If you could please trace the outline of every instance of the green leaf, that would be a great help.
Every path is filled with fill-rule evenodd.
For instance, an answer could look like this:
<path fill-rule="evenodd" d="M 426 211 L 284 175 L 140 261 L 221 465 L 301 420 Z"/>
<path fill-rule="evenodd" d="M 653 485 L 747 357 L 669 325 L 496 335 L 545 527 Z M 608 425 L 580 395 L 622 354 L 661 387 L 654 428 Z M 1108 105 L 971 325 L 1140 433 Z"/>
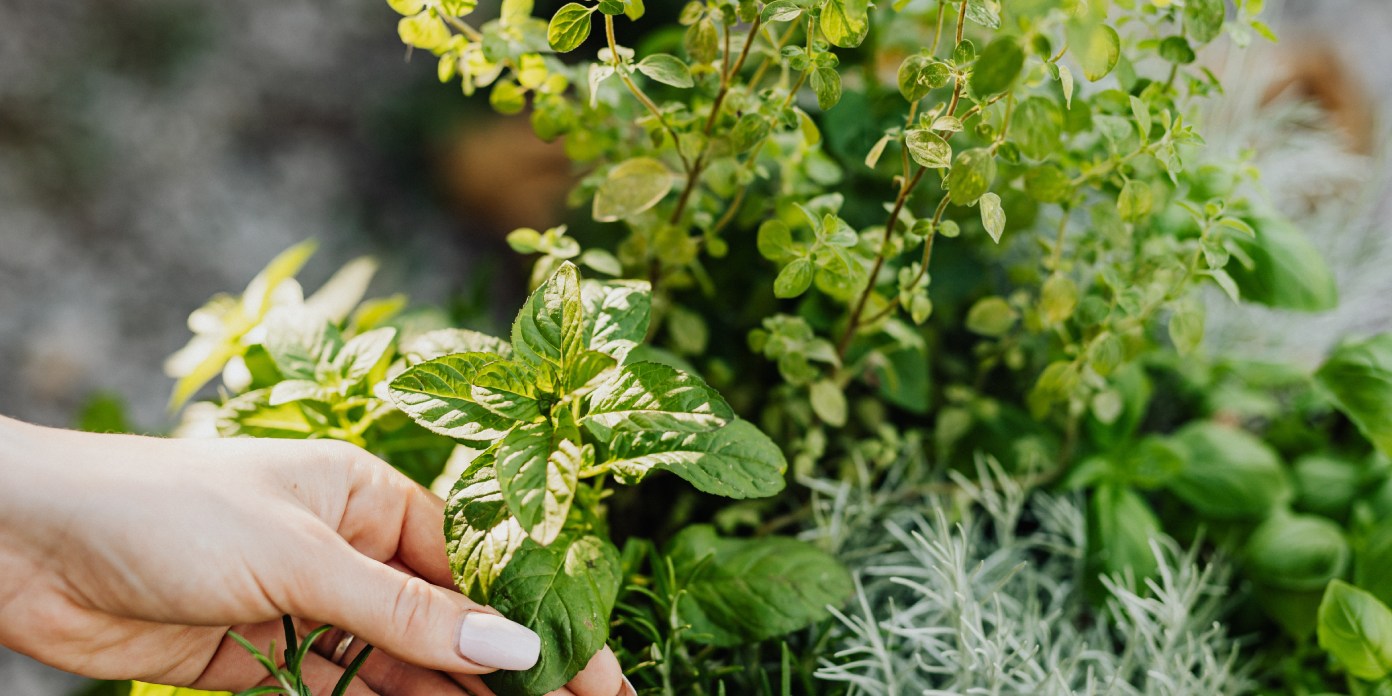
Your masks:
<path fill-rule="evenodd" d="M 1116 31 L 1110 26 L 1098 23 L 1090 25 L 1070 25 L 1069 36 L 1071 50 L 1082 66 L 1085 77 L 1090 81 L 1099 81 L 1114 69 L 1120 57 L 1120 39 Z"/>
<path fill-rule="evenodd" d="M 807 543 L 781 537 L 750 539 L 720 538 L 710 525 L 688 526 L 671 541 L 666 554 L 680 577 L 687 578 L 686 599 L 677 606 L 683 622 L 690 624 L 689 640 L 725 647 L 769 639 L 794 631 L 826 617 L 828 605 L 839 605 L 849 597 L 853 589 L 850 574 L 835 558 Z"/>
<path fill-rule="evenodd" d="M 618 551 L 609 541 L 596 536 L 568 531 L 549 546 L 541 546 L 529 539 L 521 546 L 493 585 L 492 606 L 506 616 L 536 632 L 541 638 L 541 653 L 537 665 L 523 672 L 499 671 L 485 677 L 486 682 L 495 693 L 542 694 L 557 690 L 574 677 L 605 644 L 608 637 L 611 611 L 620 586 L 622 570 Z"/>
<path fill-rule="evenodd" d="M 939 169 L 951 166 L 952 149 L 945 139 L 928 129 L 911 129 L 905 135 L 905 144 L 913 160 L 922 166 L 932 169 Z"/>
<path fill-rule="evenodd" d="M 947 176 L 947 184 L 951 201 L 957 205 L 968 205 L 976 202 L 983 194 L 987 192 L 995 177 L 996 165 L 993 153 L 987 148 L 974 148 L 959 153 Z"/>
<path fill-rule="evenodd" d="M 828 379 L 823 379 L 815 382 L 810 385 L 809 397 L 813 410 L 821 420 L 835 427 L 845 426 L 848 415 L 848 404 L 843 390 L 832 381 Z"/>
<path fill-rule="evenodd" d="M 611 439 L 614 433 L 650 430 L 681 432 L 701 432 L 720 428 L 733 419 L 733 413 L 721 395 L 697 377 L 660 363 L 640 362 L 624 366 L 612 381 L 602 385 L 589 396 L 587 410 L 580 422 L 602 440 Z"/>
<path fill-rule="evenodd" d="M 492 587 L 528 536 L 504 502 L 496 473 L 493 453 L 479 455 L 454 486 L 448 498 L 445 511 L 445 527 L 446 549 L 455 583 L 461 591 L 475 601 L 484 604 L 490 603 Z"/>
<path fill-rule="evenodd" d="M 348 340 L 334 357 L 330 368 L 333 374 L 347 384 L 356 384 L 368 375 L 373 369 L 388 353 L 396 336 L 396 329 L 388 327 L 366 332 Z"/>
<path fill-rule="evenodd" d="M 514 352 L 524 361 L 536 367 L 553 366 L 563 375 L 570 361 L 583 350 L 585 324 L 578 269 L 568 261 L 562 263 L 551 277 L 531 294 L 514 322 L 511 333 Z"/>
<path fill-rule="evenodd" d="M 812 261 L 806 257 L 795 259 L 783 267 L 775 279 L 774 284 L 774 292 L 776 297 L 785 299 L 798 297 L 808 290 L 813 280 L 814 268 Z"/>
<path fill-rule="evenodd" d="M 822 33 L 832 45 L 844 48 L 853 48 L 859 46 L 869 32 L 868 0 L 828 0 L 822 11 L 820 25 Z"/>
<path fill-rule="evenodd" d="M 1076 282 L 1069 276 L 1056 273 L 1046 280 L 1041 289 L 1040 306 L 1041 314 L 1046 323 L 1051 326 L 1059 325 L 1071 318 L 1079 302 L 1079 292 Z"/>
<path fill-rule="evenodd" d="M 966 320 L 966 327 L 974 333 L 990 337 L 1000 337 L 1009 331 L 1014 325 L 1019 315 L 1004 298 L 992 296 L 981 299 L 974 304 L 969 311 Z"/>
<path fill-rule="evenodd" d="M 1321 591 L 1331 579 L 1343 577 L 1348 566 L 1351 550 L 1340 526 L 1321 516 L 1283 513 L 1268 518 L 1251 535 L 1244 551 L 1248 574 L 1256 581 L 1278 589 L 1300 591 Z"/>
<path fill-rule="evenodd" d="M 268 401 L 269 406 L 277 406 L 298 401 L 312 401 L 326 403 L 335 400 L 336 393 L 331 389 L 311 380 L 286 380 L 275 384 L 271 389 Z"/>
<path fill-rule="evenodd" d="M 684 47 L 690 59 L 699 64 L 708 64 L 713 62 L 719 54 L 719 36 L 715 23 L 708 17 L 704 17 L 689 27 L 684 37 Z"/>
<path fill-rule="evenodd" d="M 425 11 L 410 17 L 404 17 L 398 21 L 398 35 L 402 42 L 409 46 L 433 52 L 444 48 L 449 41 L 451 33 L 443 21 L 431 11 Z"/>
<path fill-rule="evenodd" d="M 621 361 L 625 359 L 630 351 L 644 340 L 649 327 L 651 308 L 651 285 L 645 281 L 583 281 L 581 287 L 584 321 L 583 346 L 607 354 Z"/>
<path fill-rule="evenodd" d="M 756 427 L 748 422 L 736 419 L 718 430 L 696 433 L 652 431 L 616 434 L 610 447 L 611 469 L 627 483 L 638 483 L 653 469 L 671 471 L 705 493 L 739 499 L 769 497 L 783 490 L 786 461 L 780 448 Z"/>
<path fill-rule="evenodd" d="M 427 332 L 402 341 L 399 351 L 411 365 L 456 353 L 490 353 L 506 358 L 512 355 L 512 347 L 504 340 L 472 330 L 451 328 Z"/>
<path fill-rule="evenodd" d="M 561 533 L 575 496 L 582 457 L 578 432 L 573 425 L 553 427 L 548 421 L 519 426 L 499 442 L 496 455 L 498 483 L 508 508 L 531 539 L 544 546 L 554 542 Z"/>
<path fill-rule="evenodd" d="M 777 22 L 786 22 L 794 20 L 802 13 L 802 9 L 792 0 L 774 0 L 764 5 L 761 15 L 762 23 Z"/>
<path fill-rule="evenodd" d="M 1189 37 L 1201 44 L 1210 42 L 1220 34 L 1225 16 L 1225 0 L 1186 0 L 1184 11 L 1184 28 Z"/>
<path fill-rule="evenodd" d="M 1289 495 L 1289 487 L 1279 456 L 1263 442 L 1245 431 L 1211 422 L 1197 422 L 1184 427 L 1173 436 L 1172 440 L 1186 456 L 1184 468 L 1168 481 L 1167 486 L 1176 495 L 1204 516 L 1217 520 L 1261 519 Z"/>
<path fill-rule="evenodd" d="M 496 415 L 473 400 L 472 385 L 478 371 L 501 358 L 495 355 L 479 353 L 465 353 L 446 356 L 410 367 L 392 381 L 389 388 L 389 395 L 394 404 L 418 423 L 431 431 L 470 444 L 489 447 L 513 428 L 515 421 Z"/>
<path fill-rule="evenodd" d="M 537 399 L 537 378 L 535 371 L 522 364 L 506 360 L 500 360 L 481 366 L 474 374 L 470 395 L 477 404 L 506 419 L 527 422 L 539 419 L 542 415 L 541 406 Z"/>
<path fill-rule="evenodd" d="M 1188 355 L 1194 353 L 1202 343 L 1205 325 L 1205 313 L 1204 306 L 1197 302 L 1184 302 L 1175 308 L 1168 321 L 1168 331 L 1170 338 L 1176 349 L 1182 355 Z"/>
<path fill-rule="evenodd" d="M 1150 546 L 1150 540 L 1162 535 L 1159 522 L 1151 508 L 1139 494 L 1130 488 L 1112 484 L 1105 484 L 1096 490 L 1089 508 L 1090 517 L 1089 534 L 1093 554 L 1104 572 L 1111 574 L 1133 573 L 1140 579 L 1153 576 L 1157 568 L 1157 562 Z"/>
<path fill-rule="evenodd" d="M 318 426 L 310 421 L 299 404 L 269 405 L 270 389 L 258 389 L 230 399 L 219 408 L 217 416 L 217 430 L 224 437 L 240 436 L 298 439 L 308 438 L 318 430 Z"/>
<path fill-rule="evenodd" d="M 548 44 L 557 52 L 564 53 L 577 49 L 588 37 L 591 30 L 591 14 L 597 9 L 572 2 L 560 8 L 550 21 L 547 33 Z"/>
<path fill-rule="evenodd" d="M 999 244 L 1005 226 L 1006 220 L 1000 197 L 994 193 L 988 192 L 981 195 L 978 201 L 983 226 L 994 242 Z"/>
<path fill-rule="evenodd" d="M 1252 261 L 1252 267 L 1230 262 L 1225 269 L 1232 278 L 1244 300 L 1276 308 L 1312 312 L 1332 310 L 1338 303 L 1338 288 L 1333 272 L 1319 251 L 1308 240 L 1304 233 L 1288 221 L 1276 216 L 1255 216 L 1249 220 L 1260 230 L 1256 235 L 1229 235 L 1227 240 Z M 1240 226 L 1245 223 L 1235 218 L 1227 218 Z"/>
<path fill-rule="evenodd" d="M 598 222 L 612 222 L 632 217 L 654 207 L 670 192 L 673 185 L 672 173 L 661 161 L 648 157 L 637 157 L 623 162 L 611 168 L 596 192 L 593 204 L 592 216 Z"/>
<path fill-rule="evenodd" d="M 1011 131 L 1015 141 L 1026 156 L 1038 160 L 1046 160 L 1055 154 L 1060 146 L 1063 121 L 1063 112 L 1054 100 L 1036 96 L 1025 100 L 1017 106 L 1011 121 Z"/>
<path fill-rule="evenodd" d="M 694 81 L 690 70 L 686 63 L 671 54 L 654 54 L 646 57 L 636 65 L 637 70 L 648 77 L 658 82 L 679 88 L 689 88 L 694 86 Z"/>
<path fill-rule="evenodd" d="M 1318 613 L 1318 639 L 1320 646 L 1333 655 L 1353 676 L 1368 680 L 1381 680 L 1392 671 L 1392 610 L 1368 593 L 1335 578 L 1326 589 Z"/>
<path fill-rule="evenodd" d="M 780 220 L 770 219 L 761 224 L 758 230 L 756 238 L 756 245 L 761 255 L 766 259 L 777 262 L 785 262 L 798 257 L 803 253 L 799 247 L 795 246 L 791 235 L 791 231 L 787 224 Z"/>
<path fill-rule="evenodd" d="M 969 86 L 976 97 L 983 99 L 1008 90 L 1020 73 L 1024 62 L 1024 52 L 1014 38 L 1009 36 L 1001 36 L 987 45 L 975 62 L 969 81 Z"/>
<path fill-rule="evenodd" d="M 998 0 L 967 0 L 966 17 L 969 21 L 991 29 L 999 29 L 1001 23 Z"/>
<path fill-rule="evenodd" d="M 341 268 L 312 295 L 305 300 L 305 308 L 317 313 L 335 323 L 342 323 L 361 302 L 369 285 L 379 266 L 378 262 L 370 257 L 360 257 L 349 262 Z"/>
<path fill-rule="evenodd" d="M 322 315 L 299 308 L 286 307 L 273 310 L 267 316 L 263 324 L 266 336 L 262 344 L 284 378 L 295 380 L 315 380 L 318 366 L 323 363 L 328 363 L 344 344 L 338 330 Z"/>
<path fill-rule="evenodd" d="M 840 102 L 842 94 L 842 86 L 840 74 L 835 68 L 827 67 L 818 67 L 811 73 L 810 84 L 817 98 L 819 107 L 824 111 L 829 110 Z"/>
<path fill-rule="evenodd" d="M 1392 334 L 1384 334 L 1360 341 L 1346 342 L 1336 349 L 1315 374 L 1316 381 L 1332 398 L 1335 404 L 1359 429 L 1374 446 L 1385 455 L 1392 456 Z"/>
<path fill-rule="evenodd" d="M 1148 182 L 1136 179 L 1127 179 L 1118 197 L 1118 211 L 1124 221 L 1137 221 L 1150 214 L 1153 204 L 1153 193 Z"/>

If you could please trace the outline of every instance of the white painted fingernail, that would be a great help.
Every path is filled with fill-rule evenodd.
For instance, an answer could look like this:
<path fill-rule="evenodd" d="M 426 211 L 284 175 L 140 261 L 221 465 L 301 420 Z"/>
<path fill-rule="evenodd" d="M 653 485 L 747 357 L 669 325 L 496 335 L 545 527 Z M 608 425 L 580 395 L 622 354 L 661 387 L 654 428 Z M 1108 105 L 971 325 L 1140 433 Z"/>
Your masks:
<path fill-rule="evenodd" d="M 617 696 L 636 696 L 636 690 L 635 688 L 627 677 L 622 675 L 623 682 Z"/>
<path fill-rule="evenodd" d="M 525 670 L 534 666 L 539 658 L 540 638 L 536 633 L 521 625 L 497 615 L 479 612 L 467 612 L 459 630 L 458 651 L 462 657 L 483 666 L 506 670 Z"/>

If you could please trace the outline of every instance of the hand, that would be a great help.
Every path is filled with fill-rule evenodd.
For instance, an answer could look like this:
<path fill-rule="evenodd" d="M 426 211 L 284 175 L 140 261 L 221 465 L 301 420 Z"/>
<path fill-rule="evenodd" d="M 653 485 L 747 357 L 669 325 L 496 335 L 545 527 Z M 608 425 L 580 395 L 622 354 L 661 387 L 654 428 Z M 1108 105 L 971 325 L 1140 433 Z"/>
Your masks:
<path fill-rule="evenodd" d="M 338 442 L 240 439 L 203 441 L 76 433 L 36 427 L 0 418 L 0 643 L 56 667 L 95 678 L 132 679 L 232 692 L 268 683 L 266 671 L 226 634 L 233 629 L 264 650 L 283 633 L 280 616 L 293 615 L 301 635 L 325 622 L 355 635 L 349 654 L 331 663 L 335 645 L 318 644 L 303 673 L 315 694 L 327 693 L 362 644 L 376 645 L 350 695 L 491 694 L 476 675 L 500 669 L 526 669 L 536 662 L 541 644 L 536 634 L 453 591 L 444 546 L 442 501 L 364 451 Z M 560 694 L 603 696 L 633 693 L 607 647 Z"/>

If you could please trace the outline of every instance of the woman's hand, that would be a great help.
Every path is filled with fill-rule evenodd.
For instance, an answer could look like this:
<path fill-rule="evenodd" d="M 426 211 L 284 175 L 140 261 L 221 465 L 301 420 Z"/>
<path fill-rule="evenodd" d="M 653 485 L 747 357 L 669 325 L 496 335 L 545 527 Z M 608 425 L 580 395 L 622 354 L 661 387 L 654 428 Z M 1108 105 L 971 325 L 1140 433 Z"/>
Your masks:
<path fill-rule="evenodd" d="M 376 645 L 350 695 L 490 694 L 476 675 L 500 669 L 527 669 L 538 659 L 540 642 L 536 634 L 453 591 L 443 543 L 443 502 L 379 460 L 353 446 L 335 442 L 239 439 L 203 441 L 87 434 L 41 428 L 0 418 L 0 643 L 61 669 L 97 678 L 134 679 L 214 690 L 240 690 L 268 683 L 266 671 L 226 634 L 233 629 L 264 650 L 282 633 L 280 616 L 293 615 L 302 634 L 325 622 L 354 635 L 345 652 L 341 632 L 307 661 L 304 673 L 314 693 L 327 693 L 362 644 Z M 561 694 L 604 696 L 633 693 L 607 647 Z"/>

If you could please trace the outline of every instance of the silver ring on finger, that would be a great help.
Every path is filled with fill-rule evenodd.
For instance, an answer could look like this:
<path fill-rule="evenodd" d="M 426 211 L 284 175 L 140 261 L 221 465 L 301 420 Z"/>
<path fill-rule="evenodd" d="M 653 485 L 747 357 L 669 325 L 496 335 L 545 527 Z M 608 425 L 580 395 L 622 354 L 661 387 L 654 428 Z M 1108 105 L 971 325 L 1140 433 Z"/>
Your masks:
<path fill-rule="evenodd" d="M 347 654 L 356 637 L 352 634 L 344 631 L 342 636 L 336 645 L 330 657 L 330 661 L 341 666 L 343 663 L 343 659 Z"/>

